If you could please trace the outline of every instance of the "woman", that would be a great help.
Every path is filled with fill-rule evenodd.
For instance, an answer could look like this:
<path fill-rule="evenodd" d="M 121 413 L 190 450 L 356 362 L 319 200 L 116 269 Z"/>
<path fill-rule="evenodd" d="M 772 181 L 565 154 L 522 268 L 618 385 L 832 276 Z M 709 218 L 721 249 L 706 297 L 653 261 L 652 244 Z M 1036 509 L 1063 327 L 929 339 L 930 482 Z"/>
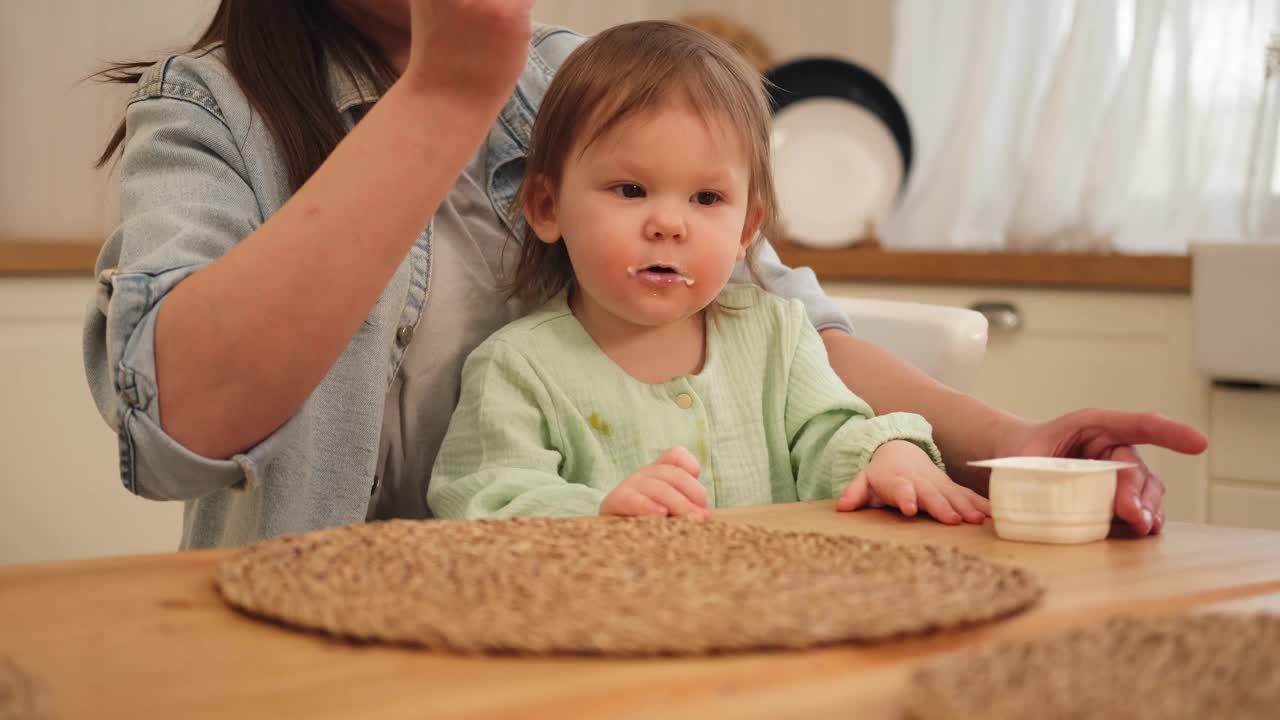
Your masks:
<path fill-rule="evenodd" d="M 531 0 L 351 0 L 328 3 L 225 0 L 192 52 L 157 63 L 117 66 L 107 77 L 138 84 L 120 131 L 101 159 L 105 163 L 122 144 L 122 221 L 99 257 L 100 294 L 86 321 L 86 369 L 97 404 L 120 438 L 121 476 L 127 488 L 146 497 L 187 500 L 182 547 L 223 545 L 372 518 L 426 516 L 424 483 L 456 398 L 461 359 L 492 331 L 521 312 L 501 292 L 505 248 L 519 221 L 511 209 L 535 109 L 556 67 L 582 39 L 565 30 L 531 27 Z M 981 490 L 983 478 L 964 469 L 967 459 L 1018 454 L 1062 455 L 1137 460 L 1132 444 L 1153 443 L 1184 452 L 1201 452 L 1207 442 L 1194 429 L 1149 415 L 1087 410 L 1039 424 L 1023 421 L 942 386 L 855 336 L 808 271 L 784 268 L 765 245 L 758 266 L 775 293 L 802 300 L 840 378 L 881 414 L 905 409 L 926 416 L 957 480 Z M 1121 477 L 1115 511 L 1141 535 L 1161 529 L 1163 485 L 1143 466 Z"/>

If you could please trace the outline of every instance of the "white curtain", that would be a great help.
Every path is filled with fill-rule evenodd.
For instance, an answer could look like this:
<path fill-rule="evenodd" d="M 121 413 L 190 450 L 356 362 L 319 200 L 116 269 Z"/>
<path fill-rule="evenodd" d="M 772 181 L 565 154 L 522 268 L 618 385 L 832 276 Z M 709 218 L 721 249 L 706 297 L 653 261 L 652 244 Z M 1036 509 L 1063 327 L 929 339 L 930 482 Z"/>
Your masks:
<path fill-rule="evenodd" d="M 1267 74 L 1268 41 L 1280 17 L 1275 0 L 898 0 L 890 83 L 907 108 L 916 144 L 915 164 L 900 207 L 881 230 L 882 242 L 889 247 L 982 250 L 1044 250 L 1174 254 L 1186 252 L 1189 241 L 1280 236 L 1276 156 L 1280 109 L 1280 67 Z"/>

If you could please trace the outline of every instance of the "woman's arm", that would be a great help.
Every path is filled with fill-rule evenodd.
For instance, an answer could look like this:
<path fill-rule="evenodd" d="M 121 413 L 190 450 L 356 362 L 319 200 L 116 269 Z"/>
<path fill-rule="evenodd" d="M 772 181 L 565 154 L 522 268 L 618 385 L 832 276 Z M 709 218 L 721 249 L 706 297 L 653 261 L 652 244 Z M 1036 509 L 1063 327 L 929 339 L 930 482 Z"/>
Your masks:
<path fill-rule="evenodd" d="M 197 455 L 223 459 L 257 444 L 296 412 L 353 337 L 480 140 L 476 128 L 487 127 L 490 117 L 400 85 L 391 89 L 293 197 L 259 229 L 235 245 L 229 252 L 176 285 L 158 310 L 155 344 L 156 378 L 163 430 Z"/>
<path fill-rule="evenodd" d="M 413 55 L 404 74 L 314 174 L 276 214 L 220 258 L 186 278 L 170 292 L 157 312 L 155 345 L 156 380 L 162 428 L 179 443 L 202 457 L 226 458 L 256 444 L 296 413 L 358 330 L 387 283 L 486 134 L 523 65 L 530 33 L 529 4 L 493 1 L 476 3 L 414 3 Z"/>
<path fill-rule="evenodd" d="M 835 328 L 822 332 L 831 365 L 853 391 L 868 401 L 877 412 L 914 411 L 928 419 L 954 479 L 986 495 L 986 475 L 966 466 L 970 459 L 1022 455 L 1094 458 L 1134 462 L 1138 467 L 1119 474 L 1115 506 L 1116 515 L 1141 535 L 1160 531 L 1166 519 L 1162 507 L 1164 484 L 1143 462 L 1133 446 L 1148 443 L 1191 455 L 1205 451 L 1208 440 L 1196 429 L 1153 414 L 1091 409 L 1073 412 L 1043 423 L 1033 423 L 994 408 L 935 381 L 889 353 Z"/>

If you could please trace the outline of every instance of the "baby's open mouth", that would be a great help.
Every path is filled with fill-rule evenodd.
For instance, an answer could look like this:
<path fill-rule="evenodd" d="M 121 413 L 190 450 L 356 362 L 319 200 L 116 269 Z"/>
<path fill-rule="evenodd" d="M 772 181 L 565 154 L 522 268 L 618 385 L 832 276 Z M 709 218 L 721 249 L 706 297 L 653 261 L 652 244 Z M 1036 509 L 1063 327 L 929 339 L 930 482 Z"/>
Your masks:
<path fill-rule="evenodd" d="M 649 265 L 639 266 L 629 266 L 627 270 L 629 276 L 656 285 L 671 285 L 682 281 L 687 287 L 695 285 L 695 280 L 687 274 L 677 265 L 662 263 L 654 263 Z"/>

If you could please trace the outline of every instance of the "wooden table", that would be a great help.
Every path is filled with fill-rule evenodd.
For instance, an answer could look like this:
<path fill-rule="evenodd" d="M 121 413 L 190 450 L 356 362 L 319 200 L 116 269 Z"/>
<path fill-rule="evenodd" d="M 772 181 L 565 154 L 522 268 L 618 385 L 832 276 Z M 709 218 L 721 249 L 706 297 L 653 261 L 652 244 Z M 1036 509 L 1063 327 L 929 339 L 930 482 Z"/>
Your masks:
<path fill-rule="evenodd" d="M 788 718 L 851 716 L 897 718 L 897 696 L 909 670 L 933 657 L 994 639 L 1046 633 L 1120 613 L 1151 614 L 1219 608 L 1231 611 L 1280 610 L 1280 532 L 1171 524 L 1160 538 L 1135 539 L 1118 533 L 1107 541 L 1077 547 L 1008 543 L 995 538 L 989 526 L 948 527 L 883 511 L 838 514 L 829 501 L 721 511 L 718 520 L 858 535 L 886 541 L 947 543 L 989 559 L 1025 566 L 1039 572 L 1049 588 L 1043 603 L 1024 615 L 986 627 L 873 646 L 690 659 L 643 660 L 476 658 L 337 642 L 252 620 L 229 609 L 217 595 L 210 578 L 227 550 L 0 568 L 0 652 L 43 684 L 59 718 L 294 717 L 316 718 L 533 717 Z"/>

